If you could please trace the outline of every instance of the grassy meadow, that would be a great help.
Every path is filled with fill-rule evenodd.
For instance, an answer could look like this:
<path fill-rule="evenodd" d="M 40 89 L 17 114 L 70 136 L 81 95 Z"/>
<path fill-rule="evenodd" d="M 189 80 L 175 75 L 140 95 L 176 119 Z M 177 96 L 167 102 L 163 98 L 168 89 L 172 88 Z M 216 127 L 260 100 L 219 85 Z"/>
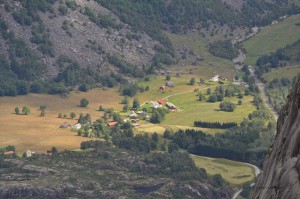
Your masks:
<path fill-rule="evenodd" d="M 242 122 L 243 118 L 247 118 L 249 113 L 253 112 L 255 110 L 255 106 L 252 104 L 253 96 L 244 96 L 242 105 L 237 105 L 235 112 L 225 112 L 219 110 L 219 102 L 212 103 L 204 101 L 197 101 L 198 98 L 195 93 L 186 93 L 188 94 L 176 95 L 178 96 L 169 97 L 168 100 L 169 101 L 176 105 L 179 110 L 178 112 L 172 112 L 168 114 L 162 124 L 167 125 L 177 125 L 179 124 L 183 126 L 193 126 L 193 122 L 199 120 L 204 121 L 208 121 L 215 122 L 213 121 L 226 122 Z M 239 99 L 236 97 L 231 98 L 225 98 L 224 101 L 230 101 L 237 104 Z"/>
<path fill-rule="evenodd" d="M 285 78 L 291 79 L 299 74 L 300 74 L 300 66 L 290 66 L 282 68 L 274 69 L 270 72 L 266 73 L 263 74 L 264 79 L 265 79 L 269 82 L 273 80 L 275 78 L 280 78 L 278 79 Z"/>
<path fill-rule="evenodd" d="M 205 132 L 205 133 L 212 134 L 221 133 L 225 130 L 221 129 L 212 129 L 189 126 L 173 125 L 163 125 L 147 123 L 148 124 L 142 124 L 141 127 L 136 129 L 136 132 L 139 133 L 147 133 L 151 134 L 155 132 L 161 135 L 165 132 L 166 129 L 170 129 L 174 131 L 178 131 L 179 129 L 183 130 L 192 129 Z"/>
<path fill-rule="evenodd" d="M 157 92 L 159 91 L 157 90 L 167 82 L 166 77 L 167 76 L 156 76 L 151 78 L 149 82 L 142 81 L 138 82 L 138 84 L 145 87 L 145 86 L 149 86 L 150 87 L 150 91 L 145 92 L 141 93 L 138 93 L 136 97 L 138 98 L 141 103 L 151 100 L 155 101 L 159 98 L 163 99 L 171 95 L 183 93 L 186 93 L 193 92 L 195 88 L 202 89 L 206 89 L 209 87 L 218 85 L 215 83 L 208 82 L 209 78 L 204 78 L 203 76 L 199 75 L 183 75 L 179 77 L 176 77 L 171 75 L 171 80 L 174 84 L 174 87 L 169 87 L 164 91 Z M 196 81 L 195 85 L 191 85 L 189 84 L 190 80 L 193 76 L 196 80 Z M 203 78 L 206 82 L 207 83 L 203 85 L 199 85 L 200 78 Z"/>
<path fill-rule="evenodd" d="M 77 120 L 57 118 L 59 113 L 70 115 L 71 112 L 75 112 L 78 118 L 80 112 L 84 114 L 89 113 L 93 120 L 101 117 L 102 115 L 98 110 L 99 106 L 102 105 L 107 108 L 121 109 L 120 102 L 122 98 L 115 90 L 104 91 L 99 89 L 95 89 L 87 93 L 77 92 L 71 92 L 68 97 L 61 97 L 57 95 L 45 95 L 31 94 L 26 96 L 10 97 L 1 97 L 0 100 L 1 117 L 0 124 L 0 146 L 4 147 L 8 145 L 15 145 L 17 152 L 22 152 L 28 149 L 37 152 L 44 152 L 54 146 L 58 148 L 58 150 L 73 149 L 77 149 L 82 141 L 89 138 L 79 137 L 74 133 L 69 128 L 65 129 L 60 129 L 59 126 L 65 122 L 75 124 Z M 24 105 L 28 105 L 31 109 L 31 114 L 26 116 L 24 115 L 16 115 L 13 110 L 18 106 L 21 110 Z M 88 107 L 86 108 L 79 107 L 79 102 L 85 96 L 90 102 Z M 40 117 L 40 113 L 39 109 L 40 105 L 44 105 L 47 107 L 45 117 Z"/>
<path fill-rule="evenodd" d="M 257 59 L 261 56 L 275 51 L 280 48 L 284 47 L 288 44 L 291 44 L 299 39 L 300 39 L 300 30 L 299 26 L 295 25 L 295 24 L 300 22 L 300 15 L 296 15 L 287 18 L 283 21 L 273 25 L 262 28 L 260 32 L 255 36 L 244 42 L 243 46 L 246 50 L 247 54 L 245 62 L 251 65 L 255 65 Z"/>
<path fill-rule="evenodd" d="M 173 34 L 168 34 L 168 38 L 169 37 L 173 45 L 177 49 L 181 49 L 188 48 L 194 51 L 199 55 L 205 59 L 199 62 L 197 66 L 190 66 L 190 68 L 184 67 L 182 69 L 178 68 L 175 70 L 179 71 L 188 71 L 187 69 L 191 70 L 196 74 L 200 75 L 207 79 L 211 77 L 214 74 L 218 74 L 227 78 L 231 80 L 236 72 L 233 63 L 229 60 L 222 58 L 214 56 L 208 52 L 208 46 L 209 44 L 207 39 L 202 36 L 198 33 L 192 33 L 190 34 L 179 35 Z"/>
<path fill-rule="evenodd" d="M 197 167 L 202 168 L 204 168 L 209 175 L 220 174 L 223 178 L 223 179 L 231 184 L 236 185 L 241 185 L 247 182 L 253 181 L 255 177 L 254 170 L 251 166 L 246 165 L 240 162 L 233 161 L 225 159 L 213 158 L 203 157 L 201 156 L 191 155 L 191 157 L 194 161 Z"/>

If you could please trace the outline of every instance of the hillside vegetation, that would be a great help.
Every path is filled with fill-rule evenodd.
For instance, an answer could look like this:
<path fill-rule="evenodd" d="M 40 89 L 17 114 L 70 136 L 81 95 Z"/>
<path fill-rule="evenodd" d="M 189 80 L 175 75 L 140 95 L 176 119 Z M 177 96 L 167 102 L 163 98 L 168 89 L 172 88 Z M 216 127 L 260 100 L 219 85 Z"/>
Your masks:
<path fill-rule="evenodd" d="M 300 30 L 298 24 L 300 20 L 300 15 L 296 15 L 287 18 L 283 21 L 279 23 L 269 26 L 262 28 L 260 32 L 256 36 L 249 39 L 243 45 L 247 53 L 246 62 L 247 64 L 254 65 L 259 57 L 276 51 L 277 49 L 282 48 L 289 44 L 293 44 L 295 42 L 300 39 L 299 34 L 300 36 Z"/>
<path fill-rule="evenodd" d="M 149 1 L 141 0 L 137 1 L 127 0 L 118 1 L 96 0 L 87 1 L 75 0 L 35 0 L 17 1 L 1 0 L 1 10 L 2 14 L 0 24 L 1 31 L 0 44 L 3 50 L 1 54 L 1 71 L 5 71 L 0 77 L 1 86 L 0 94 L 9 96 L 22 95 L 29 92 L 42 93 L 67 93 L 69 89 L 73 89 L 79 86 L 85 90 L 95 86 L 102 86 L 113 87 L 120 83 L 126 82 L 131 78 L 141 78 L 161 67 L 171 65 L 177 62 L 175 50 L 169 38 L 164 32 L 183 33 L 196 29 L 207 29 L 208 32 L 215 31 L 219 28 L 228 27 L 232 33 L 237 27 L 246 28 L 256 25 L 264 25 L 285 14 L 293 14 L 299 12 L 299 7 L 286 1 L 250 1 L 240 2 L 238 9 L 231 4 L 227 4 L 216 0 L 205 1 L 179 0 L 166 1 L 162 0 Z M 224 53 L 224 45 L 212 45 L 219 49 L 213 48 L 217 56 L 231 58 L 237 53 L 233 49 L 231 53 Z M 217 27 L 211 30 L 212 25 Z"/>

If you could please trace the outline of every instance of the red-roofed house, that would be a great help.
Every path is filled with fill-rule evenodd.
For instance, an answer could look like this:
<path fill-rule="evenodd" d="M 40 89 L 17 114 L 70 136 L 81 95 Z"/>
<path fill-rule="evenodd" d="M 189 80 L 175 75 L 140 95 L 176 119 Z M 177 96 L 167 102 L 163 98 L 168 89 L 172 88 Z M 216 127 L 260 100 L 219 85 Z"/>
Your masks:
<path fill-rule="evenodd" d="M 115 121 L 113 122 L 109 122 L 108 125 L 110 127 L 114 127 L 119 123 Z"/>
<path fill-rule="evenodd" d="M 162 99 L 157 99 L 157 102 L 162 105 L 163 104 L 166 102 Z"/>
<path fill-rule="evenodd" d="M 8 151 L 3 154 L 5 155 L 10 155 L 14 154 L 14 151 Z"/>

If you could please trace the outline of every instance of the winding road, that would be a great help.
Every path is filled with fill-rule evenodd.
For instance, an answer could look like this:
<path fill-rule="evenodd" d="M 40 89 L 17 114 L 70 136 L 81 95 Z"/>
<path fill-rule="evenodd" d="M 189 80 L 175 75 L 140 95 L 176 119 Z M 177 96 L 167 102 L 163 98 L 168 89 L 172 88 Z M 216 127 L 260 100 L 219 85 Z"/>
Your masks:
<path fill-rule="evenodd" d="M 255 173 L 255 177 L 257 177 L 261 172 L 261 170 L 256 166 L 252 164 L 246 163 L 242 163 L 248 166 L 251 166 L 253 168 L 255 172 L 253 173 Z M 243 190 L 244 189 L 239 189 L 241 190 L 236 191 L 232 197 L 232 199 L 236 199 L 240 194 Z M 253 185 L 254 187 L 254 184 Z"/>

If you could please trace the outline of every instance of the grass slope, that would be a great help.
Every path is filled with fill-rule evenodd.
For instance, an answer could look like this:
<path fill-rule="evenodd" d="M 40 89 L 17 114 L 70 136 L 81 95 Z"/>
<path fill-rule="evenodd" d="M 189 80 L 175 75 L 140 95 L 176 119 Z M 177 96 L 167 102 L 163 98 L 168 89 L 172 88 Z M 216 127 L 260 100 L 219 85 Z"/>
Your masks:
<path fill-rule="evenodd" d="M 195 163 L 197 167 L 202 168 L 204 168 L 209 175 L 220 174 L 223 178 L 226 181 L 232 184 L 237 185 L 241 185 L 247 182 L 254 180 L 255 176 L 253 168 L 240 162 L 232 161 L 225 159 L 221 159 L 204 157 L 200 156 L 192 155 L 191 156 Z"/>
<path fill-rule="evenodd" d="M 263 74 L 263 78 L 267 80 L 269 82 L 273 80 L 275 78 L 280 78 L 278 79 L 285 78 L 292 79 L 294 77 L 298 74 L 300 73 L 300 66 L 289 66 L 291 67 L 286 67 L 272 70 L 271 72 L 265 73 Z"/>
<path fill-rule="evenodd" d="M 74 111 L 78 117 L 80 113 L 89 113 L 93 120 L 101 117 L 101 113 L 97 110 L 100 104 L 107 108 L 111 107 L 120 109 L 120 104 L 121 98 L 117 92 L 111 90 L 107 91 L 104 91 L 96 89 L 86 93 L 76 93 L 72 92 L 66 99 L 56 95 L 41 95 L 31 94 L 26 96 L 12 97 L 0 97 L 0 118 L 0 146 L 14 145 L 19 153 L 29 149 L 38 152 L 43 152 L 55 145 L 59 150 L 79 148 L 80 142 L 88 138 L 78 137 L 68 129 L 60 129 L 59 127 L 62 123 L 67 122 L 74 124 L 78 121 L 76 120 L 57 118 L 59 112 L 69 114 Z M 14 114 L 14 109 L 17 105 L 21 110 L 24 105 L 28 105 L 31 109 L 31 114 L 27 116 Z M 87 108 L 82 108 L 78 106 L 80 99 L 86 97 L 90 103 Z M 46 105 L 46 117 L 39 117 L 40 112 L 38 109 L 40 105 Z"/>
<path fill-rule="evenodd" d="M 300 22 L 300 15 L 296 15 L 287 18 L 283 21 L 271 26 L 263 27 L 260 32 L 255 36 L 246 41 L 243 46 L 246 50 L 247 54 L 246 63 L 251 65 L 255 65 L 257 59 L 261 56 L 275 51 L 280 48 L 284 47 L 288 44 L 291 44 L 300 38 L 300 30 L 299 26 L 294 25 Z"/>
<path fill-rule="evenodd" d="M 192 67 L 190 68 L 194 68 L 194 72 L 201 75 L 205 78 L 210 78 L 213 74 L 217 73 L 227 78 L 228 79 L 232 79 L 235 73 L 235 69 L 234 66 L 230 60 L 228 60 L 218 57 L 213 56 L 213 55 L 208 52 L 208 46 L 209 44 L 207 39 L 203 38 L 200 34 L 196 33 L 191 33 L 193 34 L 178 35 L 174 34 L 167 34 L 170 39 L 173 45 L 176 49 L 181 49 L 188 48 L 194 51 L 199 55 L 204 58 L 204 60 L 199 62 L 197 66 L 196 67 Z M 186 67 L 184 67 L 184 70 L 186 70 Z"/>

